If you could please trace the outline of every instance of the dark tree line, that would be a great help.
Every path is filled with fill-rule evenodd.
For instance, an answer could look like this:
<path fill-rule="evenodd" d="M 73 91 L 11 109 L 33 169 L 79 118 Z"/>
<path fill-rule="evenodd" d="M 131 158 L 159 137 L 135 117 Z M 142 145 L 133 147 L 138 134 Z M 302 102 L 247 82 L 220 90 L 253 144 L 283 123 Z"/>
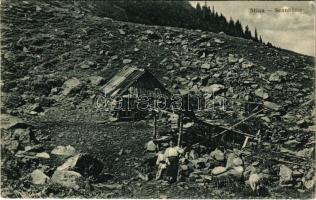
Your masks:
<path fill-rule="evenodd" d="M 215 32 L 216 33 L 223 32 L 229 35 L 252 40 L 258 42 L 263 43 L 262 37 L 258 35 L 257 28 L 253 35 L 248 26 L 243 27 L 243 26 L 239 20 L 235 21 L 231 18 L 228 21 L 223 14 L 219 14 L 215 9 L 205 5 L 202 6 L 198 3 L 195 9 L 188 1 L 162 1 L 158 0 L 150 1 L 132 1 L 128 0 L 122 1 L 96 1 L 96 14 L 103 17 L 110 17 L 117 20 L 126 21 L 145 24 L 167 26 L 179 27 L 193 29 L 199 29 L 205 31 Z M 271 42 L 267 44 L 272 46 Z"/>

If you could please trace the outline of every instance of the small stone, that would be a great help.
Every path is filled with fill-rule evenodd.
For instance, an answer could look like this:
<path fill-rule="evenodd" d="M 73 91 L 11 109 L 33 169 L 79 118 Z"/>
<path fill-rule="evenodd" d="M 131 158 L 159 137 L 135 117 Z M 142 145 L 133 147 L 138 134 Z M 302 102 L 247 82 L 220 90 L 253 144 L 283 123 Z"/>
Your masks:
<path fill-rule="evenodd" d="M 38 12 L 42 10 L 42 8 L 40 6 L 36 5 L 36 11 Z"/>
<path fill-rule="evenodd" d="M 206 69 L 207 70 L 211 68 L 211 65 L 209 63 L 205 63 L 201 65 L 202 70 L 203 69 Z"/>
<path fill-rule="evenodd" d="M 45 152 L 40 152 L 42 153 L 37 153 L 35 156 L 39 158 L 49 159 L 50 157 L 50 155 L 49 154 Z"/>
<path fill-rule="evenodd" d="M 128 64 L 132 62 L 132 60 L 130 59 L 124 59 L 123 62 L 123 64 Z"/>
<path fill-rule="evenodd" d="M 37 113 L 43 112 L 44 110 L 40 105 L 39 103 L 34 103 L 36 104 L 32 104 L 29 109 L 31 110 L 29 111 L 33 111 Z"/>
<path fill-rule="evenodd" d="M 217 38 L 215 38 L 214 41 L 216 43 L 218 43 L 221 44 L 225 42 Z"/>
<path fill-rule="evenodd" d="M 230 54 L 229 53 L 228 62 L 232 64 L 239 62 L 238 61 L 238 57 L 237 59 L 234 55 Z"/>
<path fill-rule="evenodd" d="M 242 63 L 242 68 L 250 68 L 255 66 L 255 64 L 249 61 L 246 61 Z"/>
<path fill-rule="evenodd" d="M 126 34 L 124 30 L 120 29 L 118 30 L 121 35 L 125 35 Z"/>

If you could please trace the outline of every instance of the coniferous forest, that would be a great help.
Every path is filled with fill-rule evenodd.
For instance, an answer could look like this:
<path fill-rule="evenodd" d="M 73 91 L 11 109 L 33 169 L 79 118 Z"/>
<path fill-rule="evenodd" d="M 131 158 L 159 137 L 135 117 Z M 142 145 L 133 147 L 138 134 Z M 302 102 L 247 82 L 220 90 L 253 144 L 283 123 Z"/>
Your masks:
<path fill-rule="evenodd" d="M 257 42 L 264 43 L 262 38 L 257 31 L 257 28 L 253 34 L 247 24 L 246 26 L 238 20 L 228 19 L 222 14 L 216 11 L 215 8 L 205 5 L 200 5 L 199 2 L 195 8 L 187 1 L 96 1 L 97 6 L 95 11 L 98 16 L 105 17 L 109 17 L 117 20 L 152 25 L 169 26 L 203 30 L 217 33 L 222 32 L 232 36 L 250 39 Z M 268 41 L 266 44 L 272 46 Z"/>

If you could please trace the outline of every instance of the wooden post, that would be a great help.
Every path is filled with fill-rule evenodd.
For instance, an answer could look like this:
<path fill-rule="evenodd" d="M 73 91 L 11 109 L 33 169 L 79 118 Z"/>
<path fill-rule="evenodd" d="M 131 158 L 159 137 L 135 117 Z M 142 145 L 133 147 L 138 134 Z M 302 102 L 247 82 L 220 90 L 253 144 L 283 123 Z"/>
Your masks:
<path fill-rule="evenodd" d="M 248 142 L 249 138 L 247 135 L 242 146 L 242 149 L 245 148 Z"/>
<path fill-rule="evenodd" d="M 157 118 L 155 110 L 153 110 L 154 119 L 153 134 L 153 139 L 156 139 L 157 137 Z"/>
<path fill-rule="evenodd" d="M 177 145 L 178 146 L 180 146 L 181 142 L 181 138 L 183 129 L 183 120 L 182 113 L 180 112 L 178 120 L 179 120 L 179 124 L 178 122 L 179 126 L 178 138 Z"/>

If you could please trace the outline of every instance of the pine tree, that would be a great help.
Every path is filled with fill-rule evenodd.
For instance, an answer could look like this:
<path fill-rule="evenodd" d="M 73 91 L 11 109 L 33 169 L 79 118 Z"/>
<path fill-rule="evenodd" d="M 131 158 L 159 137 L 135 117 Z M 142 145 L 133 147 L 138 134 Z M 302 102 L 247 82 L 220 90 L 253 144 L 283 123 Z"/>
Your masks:
<path fill-rule="evenodd" d="M 259 40 L 260 41 L 258 42 L 263 43 L 262 37 L 260 35 Z"/>
<path fill-rule="evenodd" d="M 227 30 L 225 32 L 230 35 L 235 36 L 236 35 L 235 32 L 236 32 L 235 29 L 235 24 L 232 18 L 231 17 L 228 23 Z"/>
<path fill-rule="evenodd" d="M 239 20 L 237 20 L 235 24 L 235 35 L 238 37 L 243 37 L 244 34 L 242 26 Z"/>
<path fill-rule="evenodd" d="M 255 32 L 254 41 L 258 42 L 259 41 L 258 38 L 257 29 L 255 27 Z"/>
<path fill-rule="evenodd" d="M 251 32 L 249 29 L 249 28 L 247 24 L 245 28 L 244 38 L 249 39 L 253 38 L 252 37 Z"/>

